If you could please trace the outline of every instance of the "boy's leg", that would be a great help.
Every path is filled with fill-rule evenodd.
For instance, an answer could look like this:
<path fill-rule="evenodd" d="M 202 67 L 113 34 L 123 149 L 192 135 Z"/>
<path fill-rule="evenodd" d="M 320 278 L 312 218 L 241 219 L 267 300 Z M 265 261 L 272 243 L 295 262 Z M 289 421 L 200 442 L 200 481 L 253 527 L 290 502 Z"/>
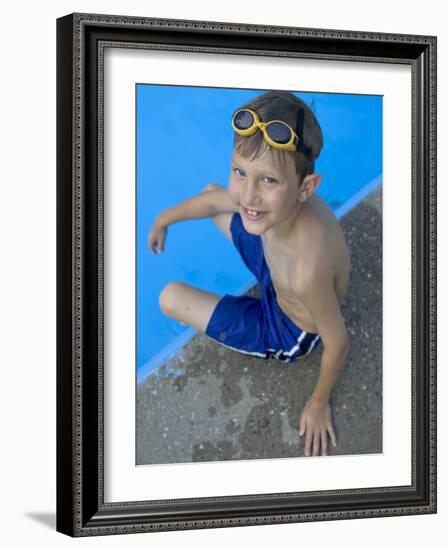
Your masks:
<path fill-rule="evenodd" d="M 202 290 L 181 282 L 170 282 L 163 289 L 159 297 L 159 303 L 162 310 L 166 315 L 195 328 L 203 332 L 206 330 L 208 323 L 217 304 L 221 300 L 221 296 L 211 293 Z"/>
<path fill-rule="evenodd" d="M 230 230 L 230 224 L 233 214 L 234 213 L 224 213 L 213 216 L 212 218 L 214 222 L 223 234 L 232 242 L 232 236 Z M 219 189 L 225 189 L 225 187 L 219 184 L 212 183 L 206 185 L 202 190 L 202 192 L 206 192 L 213 191 Z"/>

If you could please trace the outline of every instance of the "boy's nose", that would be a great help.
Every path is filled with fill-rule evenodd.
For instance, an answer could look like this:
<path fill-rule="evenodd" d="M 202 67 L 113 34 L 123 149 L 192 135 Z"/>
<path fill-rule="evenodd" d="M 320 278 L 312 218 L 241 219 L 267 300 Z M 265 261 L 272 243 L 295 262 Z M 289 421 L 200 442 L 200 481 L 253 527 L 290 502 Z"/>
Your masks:
<path fill-rule="evenodd" d="M 255 207 L 260 203 L 259 198 L 257 190 L 256 182 L 249 180 L 247 180 L 243 195 L 244 203 L 245 207 Z"/>

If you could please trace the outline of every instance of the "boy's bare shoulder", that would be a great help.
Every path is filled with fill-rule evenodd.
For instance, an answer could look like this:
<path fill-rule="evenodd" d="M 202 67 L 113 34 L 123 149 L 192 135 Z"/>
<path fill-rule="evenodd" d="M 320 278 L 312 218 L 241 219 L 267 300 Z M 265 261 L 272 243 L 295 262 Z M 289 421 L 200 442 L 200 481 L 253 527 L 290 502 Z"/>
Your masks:
<path fill-rule="evenodd" d="M 294 293 L 301 294 L 334 284 L 335 280 L 344 278 L 349 269 L 349 254 L 342 229 L 334 215 L 326 205 L 317 204 L 317 208 L 309 213 L 298 233 L 297 244 L 297 253 L 292 268 L 292 289 Z"/>

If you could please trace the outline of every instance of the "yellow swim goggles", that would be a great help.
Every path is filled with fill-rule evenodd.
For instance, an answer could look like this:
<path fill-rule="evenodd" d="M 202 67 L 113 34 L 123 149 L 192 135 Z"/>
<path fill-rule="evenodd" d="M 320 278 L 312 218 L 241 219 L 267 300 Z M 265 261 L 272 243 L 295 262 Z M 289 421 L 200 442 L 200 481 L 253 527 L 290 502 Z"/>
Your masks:
<path fill-rule="evenodd" d="M 279 150 L 295 152 L 300 150 L 308 157 L 311 153 L 311 149 L 304 145 L 302 140 L 298 136 L 302 134 L 303 128 L 304 113 L 303 109 L 299 109 L 297 117 L 297 132 L 285 122 L 278 120 L 273 120 L 266 122 L 262 122 L 256 112 L 249 109 L 244 108 L 236 110 L 232 117 L 232 126 L 235 132 L 242 136 L 250 136 L 254 134 L 259 130 L 263 133 L 265 141 L 272 147 Z"/>

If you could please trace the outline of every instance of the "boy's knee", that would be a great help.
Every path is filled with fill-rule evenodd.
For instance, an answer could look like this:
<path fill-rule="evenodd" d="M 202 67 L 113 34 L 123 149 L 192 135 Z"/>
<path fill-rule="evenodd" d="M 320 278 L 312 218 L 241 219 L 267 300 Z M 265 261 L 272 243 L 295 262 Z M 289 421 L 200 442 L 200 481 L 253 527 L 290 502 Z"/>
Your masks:
<path fill-rule="evenodd" d="M 177 282 L 170 282 L 164 287 L 159 296 L 159 305 L 163 313 L 168 316 L 173 316 L 176 309 L 176 306 L 179 302 L 181 291 L 182 291 L 183 283 Z"/>
<path fill-rule="evenodd" d="M 225 189 L 223 188 L 225 187 L 220 184 L 214 183 L 210 183 L 206 185 L 203 187 L 202 192 L 218 190 L 219 189 Z"/>

